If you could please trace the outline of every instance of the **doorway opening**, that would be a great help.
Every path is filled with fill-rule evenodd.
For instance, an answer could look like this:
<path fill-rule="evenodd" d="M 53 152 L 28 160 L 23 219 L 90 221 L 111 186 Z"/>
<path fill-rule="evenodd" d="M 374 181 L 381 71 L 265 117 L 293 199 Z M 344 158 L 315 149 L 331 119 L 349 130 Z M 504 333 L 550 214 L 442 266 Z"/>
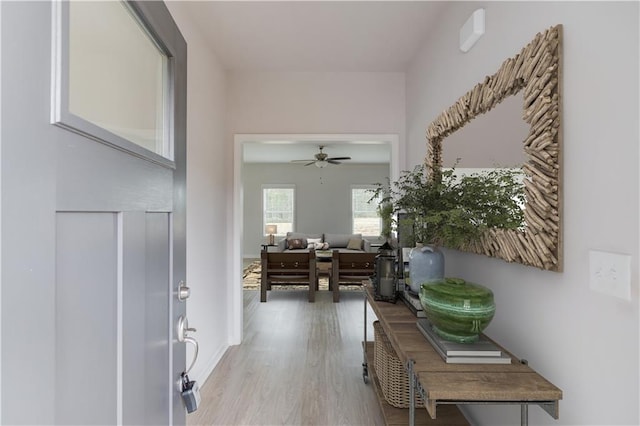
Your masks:
<path fill-rule="evenodd" d="M 245 254 L 244 242 L 245 232 L 244 219 L 245 215 L 243 171 L 245 166 L 245 152 L 247 147 L 271 147 L 271 150 L 289 148 L 293 149 L 302 147 L 308 151 L 323 144 L 328 151 L 331 146 L 343 148 L 348 145 L 356 161 L 355 156 L 359 149 L 364 152 L 369 147 L 377 145 L 387 148 L 388 156 L 388 175 L 391 180 L 397 180 L 399 173 L 400 155 L 399 136 L 395 134 L 235 134 L 234 139 L 234 175 L 232 216 L 233 220 L 233 234 L 231 246 L 232 254 L 231 270 L 229 274 L 232 278 L 230 296 L 230 322 L 231 326 L 230 345 L 240 344 L 242 340 L 243 320 L 242 273 Z M 289 162 L 297 158 L 298 153 L 294 153 L 292 158 L 280 158 L 279 162 Z M 277 161 L 265 159 L 264 161 Z"/>

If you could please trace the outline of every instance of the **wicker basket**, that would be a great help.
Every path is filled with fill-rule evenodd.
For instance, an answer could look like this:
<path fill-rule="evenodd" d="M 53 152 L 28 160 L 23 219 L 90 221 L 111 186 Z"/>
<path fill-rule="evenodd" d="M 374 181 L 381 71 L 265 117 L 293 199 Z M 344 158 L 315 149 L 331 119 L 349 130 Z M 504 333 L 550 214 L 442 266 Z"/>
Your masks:
<path fill-rule="evenodd" d="M 375 371 L 379 381 L 382 392 L 387 402 L 391 405 L 398 408 L 408 408 L 410 403 L 409 394 L 409 382 L 406 371 L 378 321 L 374 321 L 374 353 L 373 358 Z M 415 407 L 424 407 L 424 403 L 418 392 L 415 395 Z"/>

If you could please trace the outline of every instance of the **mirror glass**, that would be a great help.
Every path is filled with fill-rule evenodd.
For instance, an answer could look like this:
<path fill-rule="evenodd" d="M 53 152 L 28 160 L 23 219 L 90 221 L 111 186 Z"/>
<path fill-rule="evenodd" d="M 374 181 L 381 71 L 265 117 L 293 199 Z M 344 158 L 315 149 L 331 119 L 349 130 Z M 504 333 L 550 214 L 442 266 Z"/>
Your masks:
<path fill-rule="evenodd" d="M 520 93 L 506 98 L 494 108 L 472 120 L 463 127 L 450 135 L 443 142 L 443 167 L 447 168 L 456 165 L 456 170 L 463 169 L 482 169 L 498 167 L 521 167 L 527 159 L 522 144 L 529 132 L 529 126 L 522 119 L 522 106 L 523 100 Z"/>
<path fill-rule="evenodd" d="M 443 142 L 443 169 L 455 167 L 455 176 L 467 176 L 498 169 L 496 168 L 518 170 L 517 180 L 520 184 L 524 178 L 522 171 L 522 166 L 527 160 L 523 147 L 523 143 L 529 132 L 529 126 L 521 118 L 521 112 L 523 100 L 522 95 L 518 93 L 505 99 L 489 111 L 481 115 L 447 137 Z M 518 203 L 523 210 L 527 204 Z"/>

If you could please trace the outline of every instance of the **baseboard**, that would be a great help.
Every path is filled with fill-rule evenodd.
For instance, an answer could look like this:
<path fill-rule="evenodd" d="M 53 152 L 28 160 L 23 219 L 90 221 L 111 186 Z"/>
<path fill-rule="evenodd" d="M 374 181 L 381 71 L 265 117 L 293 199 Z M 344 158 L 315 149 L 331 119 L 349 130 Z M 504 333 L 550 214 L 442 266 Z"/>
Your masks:
<path fill-rule="evenodd" d="M 195 368 L 194 366 L 193 372 L 189 374 L 191 380 L 197 380 L 200 387 L 202 387 L 220 361 L 223 356 L 230 347 L 231 346 L 226 346 L 218 349 L 201 368 Z"/>

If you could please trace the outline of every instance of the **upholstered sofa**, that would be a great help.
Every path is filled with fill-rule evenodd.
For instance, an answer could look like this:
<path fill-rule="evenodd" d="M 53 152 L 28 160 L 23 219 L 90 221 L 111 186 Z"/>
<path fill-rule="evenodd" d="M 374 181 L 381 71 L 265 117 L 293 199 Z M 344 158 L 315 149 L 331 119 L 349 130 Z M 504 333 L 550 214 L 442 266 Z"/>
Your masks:
<path fill-rule="evenodd" d="M 332 234 L 328 233 L 314 234 L 309 234 L 293 232 L 288 232 L 285 237 L 278 242 L 275 251 L 284 252 L 305 252 L 312 248 L 315 250 L 337 250 L 340 252 L 370 252 L 371 243 L 360 234 Z"/>

